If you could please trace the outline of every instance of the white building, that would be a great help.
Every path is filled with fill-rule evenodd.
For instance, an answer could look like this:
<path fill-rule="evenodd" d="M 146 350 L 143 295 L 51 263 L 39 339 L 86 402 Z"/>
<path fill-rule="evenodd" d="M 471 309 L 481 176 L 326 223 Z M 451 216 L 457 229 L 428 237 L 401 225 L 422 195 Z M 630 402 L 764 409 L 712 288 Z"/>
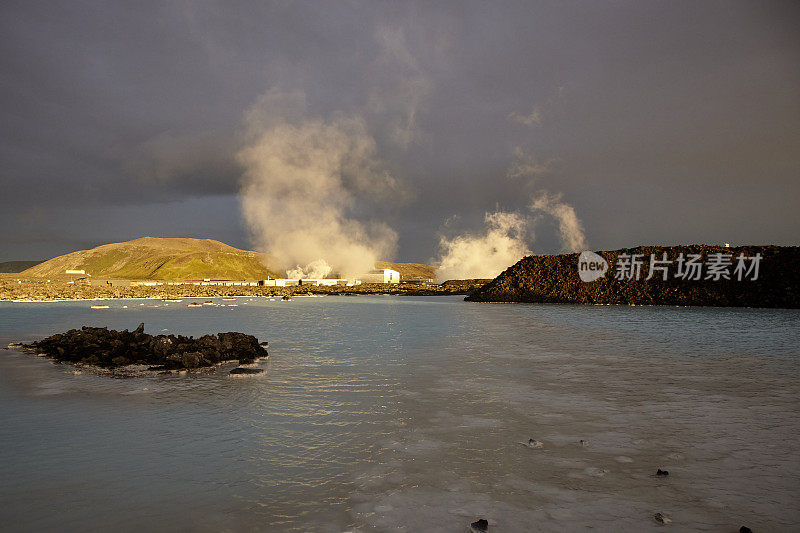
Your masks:
<path fill-rule="evenodd" d="M 294 286 L 298 285 L 307 286 L 327 286 L 344 285 L 348 283 L 348 280 L 339 278 L 305 278 L 301 279 L 272 279 L 262 280 L 257 283 L 258 285 L 267 286 Z"/>
<path fill-rule="evenodd" d="M 348 282 L 346 279 L 338 278 L 323 278 L 305 279 L 300 280 L 302 285 L 325 286 L 329 286 L 344 285 Z"/>
<path fill-rule="evenodd" d="M 286 280 L 284 279 L 266 279 L 268 280 L 264 280 L 258 281 L 259 285 L 268 286 L 286 286 Z"/>
<path fill-rule="evenodd" d="M 375 270 L 372 270 L 360 277 L 363 283 L 400 283 L 400 275 L 398 271 L 390 269 L 379 269 Z"/>

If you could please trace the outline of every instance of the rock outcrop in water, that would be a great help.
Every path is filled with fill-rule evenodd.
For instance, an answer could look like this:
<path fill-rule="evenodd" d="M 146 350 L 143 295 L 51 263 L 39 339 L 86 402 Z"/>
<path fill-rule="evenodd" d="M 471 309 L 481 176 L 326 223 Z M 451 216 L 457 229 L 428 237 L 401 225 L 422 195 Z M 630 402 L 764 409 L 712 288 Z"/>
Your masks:
<path fill-rule="evenodd" d="M 663 247 L 644 247 L 596 252 L 607 265 L 607 271 L 594 281 L 584 282 L 579 275 L 579 254 L 532 256 L 525 257 L 489 283 L 468 295 L 466 301 L 498 302 L 613 304 L 800 308 L 800 247 L 762 246 L 729 247 L 701 245 Z M 700 256 L 693 264 L 700 264 L 699 279 L 695 279 L 695 270 L 682 277 L 690 267 L 686 264 L 692 256 Z M 757 278 L 753 280 L 752 259 L 760 254 Z M 633 257 L 638 263 L 639 277 L 634 277 L 630 268 Z M 737 271 L 739 255 L 744 257 L 744 270 Z M 649 279 L 653 259 L 653 276 Z M 618 275 L 621 267 L 624 275 Z"/>
<path fill-rule="evenodd" d="M 228 374 L 235 375 L 254 375 L 263 373 L 265 370 L 258 368 L 238 367 L 231 370 Z"/>
<path fill-rule="evenodd" d="M 221 362 L 235 360 L 242 364 L 248 364 L 268 355 L 267 351 L 254 336 L 236 332 L 219 333 L 215 335 L 204 335 L 197 339 L 180 335 L 160 335 L 154 336 L 144 333 L 144 323 L 132 332 L 127 330 L 119 331 L 101 327 L 84 327 L 57 334 L 21 347 L 24 351 L 34 352 L 61 362 L 98 366 L 104 368 L 114 368 L 129 365 L 148 365 L 154 370 L 170 370 L 193 369 L 215 365 Z"/>
<path fill-rule="evenodd" d="M 488 529 L 488 521 L 485 519 L 478 519 L 478 520 L 470 524 L 472 530 L 479 532 L 486 532 Z"/>

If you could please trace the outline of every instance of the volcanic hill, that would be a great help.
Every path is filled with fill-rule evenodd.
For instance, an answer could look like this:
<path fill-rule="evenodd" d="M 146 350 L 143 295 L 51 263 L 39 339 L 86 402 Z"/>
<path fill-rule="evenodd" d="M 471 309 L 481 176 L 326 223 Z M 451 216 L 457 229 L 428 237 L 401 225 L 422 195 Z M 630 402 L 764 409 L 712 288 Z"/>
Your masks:
<path fill-rule="evenodd" d="M 220 279 L 264 279 L 268 276 L 275 277 L 279 274 L 265 267 L 266 257 L 256 252 L 241 250 L 212 239 L 142 237 L 131 241 L 103 245 L 89 250 L 77 251 L 48 260 L 24 271 L 24 275 L 34 277 L 53 277 L 64 274 L 66 270 L 84 270 L 92 276 L 107 278 L 164 280 L 213 278 Z"/>
<path fill-rule="evenodd" d="M 38 260 L 40 261 L 10 261 L 0 262 L 0 274 L 7 273 L 19 273 L 23 272 L 23 271 L 43 262 L 44 261 Z"/>
<path fill-rule="evenodd" d="M 437 267 L 432 265 L 413 263 L 397 263 L 381 261 L 377 261 L 374 268 L 381 269 L 392 269 L 397 271 L 400 273 L 401 279 L 411 279 L 422 280 L 435 279 Z"/>
<path fill-rule="evenodd" d="M 270 264 L 269 256 L 257 252 L 238 249 L 212 239 L 145 237 L 125 242 L 106 244 L 89 250 L 77 251 L 42 262 L 22 272 L 24 276 L 42 278 L 54 278 L 65 274 L 66 270 L 82 270 L 95 278 L 165 280 L 214 279 L 249 280 L 283 277 L 284 272 L 264 266 Z M 435 277 L 435 266 L 413 263 L 395 263 L 378 261 L 375 268 L 390 268 L 398 271 L 403 279 L 429 279 Z"/>

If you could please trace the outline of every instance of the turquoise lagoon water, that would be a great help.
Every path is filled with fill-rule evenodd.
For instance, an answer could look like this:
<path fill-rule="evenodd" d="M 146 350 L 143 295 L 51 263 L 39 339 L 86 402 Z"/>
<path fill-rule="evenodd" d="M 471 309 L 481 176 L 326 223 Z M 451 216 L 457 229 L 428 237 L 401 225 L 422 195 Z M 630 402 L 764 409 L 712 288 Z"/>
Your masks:
<path fill-rule="evenodd" d="M 89 309 L 94 302 L 0 303 L 0 344 L 33 340 L 85 324 L 130 330 L 143 321 L 149 334 L 242 331 L 271 342 L 263 376 L 230 378 L 226 368 L 204 373 L 124 379 L 99 376 L 11 350 L 0 350 L 0 522 L 3 531 L 463 531 L 478 517 L 488 518 L 491 531 L 645 531 L 658 528 L 652 514 L 665 513 L 675 531 L 736 531 L 744 523 L 756 531 L 797 531 L 800 527 L 800 439 L 799 312 L 787 310 L 476 304 L 449 297 L 299 297 L 288 303 L 263 298 L 213 299 L 219 306 L 185 307 L 189 301 L 111 300 L 108 309 Z M 545 443 L 540 450 L 522 446 L 530 437 Z M 671 472 L 666 480 L 653 476 L 658 467 Z"/>

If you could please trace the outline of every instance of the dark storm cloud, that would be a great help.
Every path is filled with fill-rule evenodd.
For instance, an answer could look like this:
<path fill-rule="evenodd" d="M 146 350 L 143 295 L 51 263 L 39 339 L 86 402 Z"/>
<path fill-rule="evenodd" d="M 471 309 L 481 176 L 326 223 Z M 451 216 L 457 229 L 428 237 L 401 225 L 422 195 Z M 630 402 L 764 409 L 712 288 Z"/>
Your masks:
<path fill-rule="evenodd" d="M 244 115 L 269 90 L 302 91 L 312 117 L 357 113 L 365 119 L 386 167 L 414 194 L 412 200 L 387 211 L 383 206 L 365 214 L 383 213 L 400 234 L 400 258 L 425 261 L 434 255 L 437 231 L 448 216 L 460 214 L 463 225 L 478 223 L 487 209 L 522 209 L 529 201 L 530 184 L 507 175 L 518 150 L 542 165 L 535 185 L 562 192 L 584 222 L 590 246 L 600 248 L 664 242 L 713 241 L 798 243 L 800 184 L 800 11 L 796 2 L 643 2 L 455 2 L 451 3 L 301 2 L 138 3 L 124 2 L 4 2 L 0 10 L 0 169 L 2 226 L 0 230 L 0 259 L 39 258 L 65 251 L 63 243 L 88 245 L 152 234 L 193 235 L 200 230 L 244 247 L 247 239 L 235 209 L 241 171 L 234 157 L 242 143 Z"/>

